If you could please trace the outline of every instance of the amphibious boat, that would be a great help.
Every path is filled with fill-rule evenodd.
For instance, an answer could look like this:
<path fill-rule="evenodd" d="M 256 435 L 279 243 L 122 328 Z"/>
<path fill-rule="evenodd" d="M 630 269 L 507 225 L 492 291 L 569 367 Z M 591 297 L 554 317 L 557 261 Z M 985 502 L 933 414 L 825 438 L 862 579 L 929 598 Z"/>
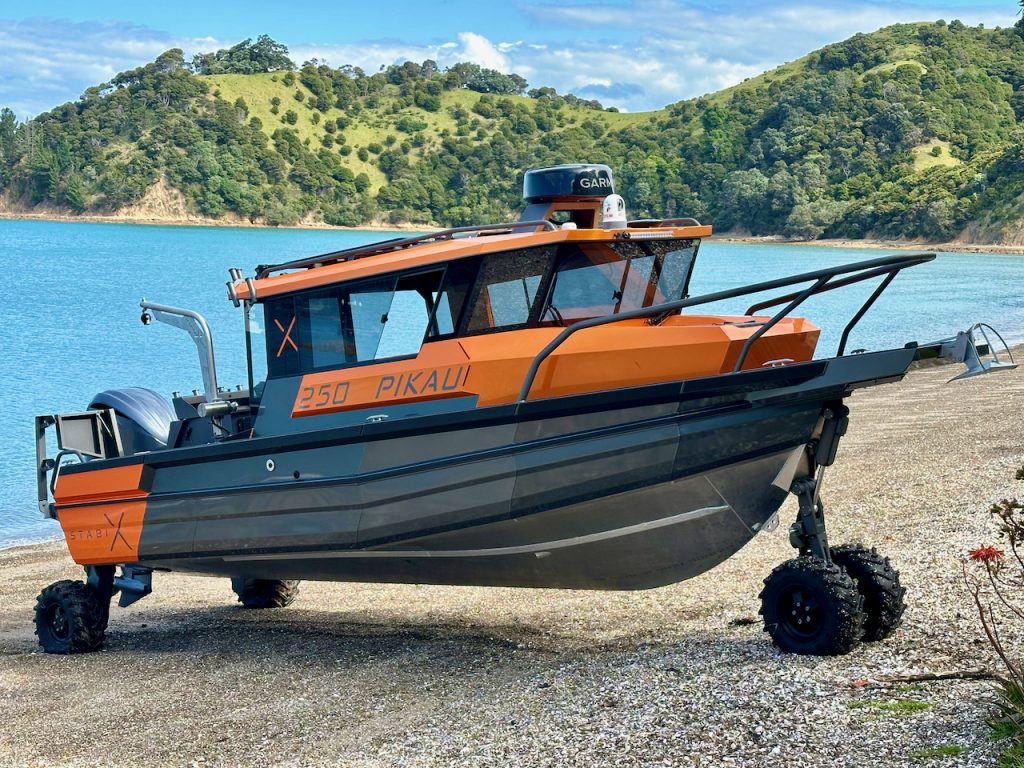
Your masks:
<path fill-rule="evenodd" d="M 904 599 L 897 572 L 872 548 L 828 545 L 820 484 L 849 422 L 844 400 L 856 389 L 899 380 L 924 347 L 846 354 L 849 333 L 900 271 L 932 260 L 933 254 L 898 254 L 697 296 L 688 293 L 700 242 L 712 229 L 691 218 L 628 221 L 607 165 L 569 165 L 531 170 L 524 175 L 525 212 L 516 222 L 433 232 L 256 268 L 250 277 L 232 268 L 227 296 L 243 313 L 249 362 L 249 388 L 228 391 L 218 386 L 211 334 L 199 313 L 143 300 L 142 322 L 160 321 L 188 331 L 198 348 L 204 390 L 169 400 L 146 388 L 100 392 L 84 412 L 36 417 L 38 496 L 42 514 L 60 521 L 73 560 L 85 567 L 85 580 L 55 582 L 36 601 L 37 634 L 45 651 L 64 653 L 91 651 L 102 644 L 112 595 L 125 607 L 151 592 L 154 571 L 183 571 L 227 577 L 246 607 L 282 607 L 293 600 L 300 579 L 619 590 L 647 589 L 677 582 L 711 569 L 772 523 L 790 492 L 800 500 L 789 538 L 800 554 L 771 573 L 761 596 L 765 627 L 782 651 L 831 655 L 888 635 L 899 623 Z M 846 321 L 835 355 L 815 358 L 820 329 L 792 312 L 813 295 L 874 279 L 879 285 Z M 970 332 L 926 348 L 971 363 L 973 373 L 1012 366 Z M 759 299 L 737 316 L 700 311 L 707 303 Z M 58 451 L 51 459 L 46 432 L 55 425 Z"/>

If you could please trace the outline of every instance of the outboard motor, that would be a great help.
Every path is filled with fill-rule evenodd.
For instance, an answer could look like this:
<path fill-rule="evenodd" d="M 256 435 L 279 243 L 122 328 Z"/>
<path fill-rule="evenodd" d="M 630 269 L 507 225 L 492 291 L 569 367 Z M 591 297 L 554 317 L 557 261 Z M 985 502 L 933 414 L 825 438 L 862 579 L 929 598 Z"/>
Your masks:
<path fill-rule="evenodd" d="M 611 168 L 602 164 L 565 164 L 526 171 L 524 178 L 524 199 L 528 204 L 521 217 L 521 221 L 551 220 L 555 214 L 564 212 L 568 214 L 568 221 L 580 228 L 592 229 L 599 226 L 599 217 L 604 199 L 615 192 Z"/>
<path fill-rule="evenodd" d="M 150 389 L 139 387 L 131 387 L 104 391 L 95 396 L 90 404 L 89 409 L 111 408 L 115 414 L 123 455 L 129 455 L 167 448 L 171 424 L 177 419 L 174 411 L 166 399 L 158 393 Z"/>

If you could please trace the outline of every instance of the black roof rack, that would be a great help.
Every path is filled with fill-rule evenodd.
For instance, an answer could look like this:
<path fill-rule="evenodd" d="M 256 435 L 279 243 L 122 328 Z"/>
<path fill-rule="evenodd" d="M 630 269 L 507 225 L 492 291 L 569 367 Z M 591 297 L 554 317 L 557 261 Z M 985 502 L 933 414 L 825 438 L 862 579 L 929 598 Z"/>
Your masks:
<path fill-rule="evenodd" d="M 506 223 L 457 227 L 423 235 L 403 238 L 394 238 L 379 242 L 300 259 L 274 265 L 260 265 L 256 267 L 256 279 L 262 279 L 274 273 L 295 269 L 305 269 L 335 263 L 351 261 L 401 250 L 419 244 L 454 239 L 458 236 L 468 237 L 477 234 L 500 234 L 507 231 L 512 232 L 521 229 L 531 229 L 556 230 L 557 226 L 546 220 L 531 220 Z"/>

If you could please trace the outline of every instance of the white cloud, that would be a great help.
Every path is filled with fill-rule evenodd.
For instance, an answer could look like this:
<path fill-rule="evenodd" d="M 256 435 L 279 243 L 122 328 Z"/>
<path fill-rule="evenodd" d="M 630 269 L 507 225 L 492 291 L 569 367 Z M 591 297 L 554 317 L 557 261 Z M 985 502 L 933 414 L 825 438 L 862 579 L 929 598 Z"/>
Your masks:
<path fill-rule="evenodd" d="M 510 66 L 508 59 L 502 51 L 484 36 L 471 32 L 460 32 L 457 36 L 462 45 L 461 56 L 466 60 L 487 68 L 503 71 L 508 71 Z"/>
<path fill-rule="evenodd" d="M 394 63 L 432 59 L 444 67 L 461 60 L 525 76 L 533 87 L 550 86 L 632 111 L 654 109 L 679 100 L 724 88 L 830 43 L 896 22 L 959 18 L 968 24 L 1009 25 L 1015 21 L 1013 0 L 992 6 L 941 4 L 942 0 L 884 3 L 875 0 L 850 6 L 833 0 L 801 0 L 797 3 L 765 2 L 756 5 L 740 0 L 727 0 L 714 6 L 694 0 L 600 0 L 569 5 L 553 0 L 533 0 L 522 12 L 537 21 L 526 40 L 520 28 L 514 40 L 500 40 L 481 28 L 457 32 L 452 38 L 415 42 L 387 39 L 317 43 L 286 40 L 297 64 L 315 57 L 336 65 L 353 64 L 370 73 Z M 0 104 L 10 105 L 21 116 L 34 114 L 77 97 L 85 88 L 108 79 L 117 72 L 143 64 L 170 47 L 182 47 L 187 55 L 227 45 L 211 37 L 178 39 L 163 32 L 124 22 L 74 22 L 38 18 L 19 21 L 0 21 L 0 48 L 6 66 L 0 71 Z"/>
<path fill-rule="evenodd" d="M 950 6 L 871 2 L 848 6 L 829 0 L 808 0 L 795 4 L 730 2 L 713 8 L 685 0 L 635 0 L 631 2 L 596 2 L 569 5 L 541 0 L 523 9 L 539 23 L 534 40 L 492 41 L 478 32 L 459 32 L 456 40 L 429 46 L 373 42 L 332 47 L 337 55 L 325 57 L 335 65 L 359 57 L 383 64 L 434 57 L 443 67 L 464 59 L 503 71 L 514 71 L 528 78 L 533 86 L 549 85 L 631 111 L 655 109 L 674 102 L 731 86 L 832 42 L 898 22 L 960 18 L 964 23 L 1008 26 L 1014 22 L 1013 8 L 969 5 Z"/>
<path fill-rule="evenodd" d="M 88 87 L 108 80 L 117 73 L 147 63 L 169 48 L 180 47 L 190 50 L 209 50 L 219 45 L 213 38 L 178 40 L 163 32 L 124 22 L 75 22 L 42 18 L 20 20 L 0 20 L 0 48 L 4 53 L 4 65 L 0 72 L 0 105 L 9 106 L 21 118 L 32 116 L 76 98 Z"/>
<path fill-rule="evenodd" d="M 712 54 L 737 62 L 771 66 L 796 58 L 828 43 L 844 39 L 858 32 L 870 32 L 893 23 L 959 18 L 968 24 L 1011 25 L 1014 21 L 1012 2 L 981 6 L 966 0 L 957 5 L 872 2 L 849 4 L 825 0 L 805 0 L 796 3 L 770 2 L 755 4 L 734 1 L 721 4 L 716 8 L 689 0 L 635 0 L 628 4 L 605 2 L 567 5 L 557 2 L 541 2 L 526 6 L 525 12 L 538 20 L 563 28 L 605 31 L 610 42 L 640 38 L 639 43 L 678 44 L 705 55 Z"/>

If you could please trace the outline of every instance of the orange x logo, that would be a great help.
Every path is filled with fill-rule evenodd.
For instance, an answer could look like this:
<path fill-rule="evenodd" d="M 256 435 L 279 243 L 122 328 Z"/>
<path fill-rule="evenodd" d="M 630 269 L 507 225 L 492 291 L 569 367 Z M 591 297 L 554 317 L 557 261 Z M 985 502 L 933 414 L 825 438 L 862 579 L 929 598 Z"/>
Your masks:
<path fill-rule="evenodd" d="M 121 528 L 125 514 L 126 513 L 122 512 L 115 523 L 105 511 L 103 515 L 110 526 L 115 528 L 115 532 L 111 542 L 110 551 L 113 551 L 114 547 L 117 543 L 119 538 L 130 551 L 134 551 L 132 547 L 128 542 L 121 530 Z"/>
<path fill-rule="evenodd" d="M 274 322 L 278 328 L 284 335 L 284 337 L 277 352 L 276 357 L 280 357 L 286 345 L 290 345 L 294 351 L 298 351 L 298 348 L 294 341 L 291 339 L 290 334 L 294 326 L 296 319 L 294 316 L 286 330 L 279 320 L 275 319 Z"/>

